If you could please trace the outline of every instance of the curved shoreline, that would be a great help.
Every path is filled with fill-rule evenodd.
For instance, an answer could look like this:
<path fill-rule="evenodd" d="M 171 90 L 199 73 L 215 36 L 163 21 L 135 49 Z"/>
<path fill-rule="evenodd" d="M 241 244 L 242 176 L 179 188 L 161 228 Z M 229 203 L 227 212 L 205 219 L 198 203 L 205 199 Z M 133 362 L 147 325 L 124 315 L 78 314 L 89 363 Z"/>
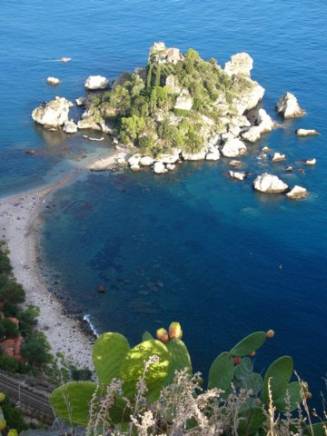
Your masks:
<path fill-rule="evenodd" d="M 71 318 L 64 313 L 62 304 L 53 294 L 49 292 L 47 284 L 42 277 L 38 264 L 39 260 L 40 240 L 42 220 L 40 214 L 50 199 L 53 193 L 76 180 L 81 171 L 76 170 L 69 173 L 60 180 L 51 184 L 0 199 L 0 239 L 5 241 L 8 247 L 14 275 L 16 279 L 25 289 L 26 297 L 26 303 L 40 307 L 40 314 L 38 320 L 38 329 L 45 333 L 51 346 L 53 354 L 60 352 L 64 354 L 66 358 L 78 367 L 92 367 L 91 358 L 91 338 L 83 332 L 79 321 Z"/>

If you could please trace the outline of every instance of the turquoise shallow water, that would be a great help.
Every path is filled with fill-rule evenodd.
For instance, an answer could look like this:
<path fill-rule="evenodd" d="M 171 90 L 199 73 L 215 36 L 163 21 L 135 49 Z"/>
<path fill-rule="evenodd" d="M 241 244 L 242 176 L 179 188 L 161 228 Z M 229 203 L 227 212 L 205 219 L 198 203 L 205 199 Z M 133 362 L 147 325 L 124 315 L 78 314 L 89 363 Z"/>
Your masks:
<path fill-rule="evenodd" d="M 139 0 L 47 2 L 22 0 L 18 7 L 9 0 L 2 0 L 0 20 L 0 93 L 3 105 L 0 114 L 0 194 L 24 189 L 49 179 L 66 165 L 63 159 L 67 152 L 76 159 L 89 147 L 78 137 L 72 140 L 43 133 L 31 123 L 30 112 L 37 103 L 59 93 L 71 98 L 83 93 L 83 80 L 88 74 L 97 73 L 115 77 L 120 72 L 143 64 L 152 41 L 159 40 L 186 49 L 192 45 L 205 57 L 217 57 L 222 64 L 233 53 L 245 50 L 255 59 L 254 77 L 267 89 L 264 105 L 272 114 L 275 101 L 286 90 L 292 90 L 309 113 L 304 119 L 292 122 L 263 140 L 261 145 L 268 143 L 273 149 L 286 152 L 291 162 L 314 156 L 318 159 L 318 165 L 302 174 L 283 175 L 286 181 L 306 185 L 313 195 L 305 202 L 290 202 L 283 198 L 266 198 L 253 193 L 249 182 L 243 184 L 228 181 L 225 164 L 185 164 L 174 173 L 162 178 L 154 177 L 151 173 L 94 175 L 58 193 L 54 199 L 54 207 L 47 210 L 44 237 L 45 260 L 55 272 L 74 308 L 89 313 L 98 328 L 123 331 L 134 342 L 145 329 L 153 329 L 174 319 L 182 321 L 197 369 L 205 371 L 217 352 L 230 346 L 244 334 L 256 329 L 274 327 L 279 334 L 256 359 L 260 368 L 273 357 L 283 353 L 292 354 L 302 375 L 310 380 L 315 391 L 322 387 L 321 378 L 326 372 L 327 245 L 326 222 L 327 205 L 326 102 L 327 76 L 326 38 L 327 4 L 321 1 L 265 0 L 258 2 L 234 0 L 229 2 L 172 0 L 160 1 Z M 322 135 L 317 138 L 298 140 L 293 133 L 298 126 L 319 129 Z M 55 89 L 47 87 L 43 80 L 50 74 L 62 78 L 62 85 Z M 259 170 L 253 151 L 246 159 L 252 174 Z M 105 283 L 109 289 L 108 294 L 100 295 L 94 290 L 98 283 Z M 64 55 L 73 57 L 73 61 L 66 65 L 52 61 Z M 25 148 L 36 148 L 39 154 L 33 158 L 24 154 Z M 278 165 L 274 171 L 283 171 Z"/>

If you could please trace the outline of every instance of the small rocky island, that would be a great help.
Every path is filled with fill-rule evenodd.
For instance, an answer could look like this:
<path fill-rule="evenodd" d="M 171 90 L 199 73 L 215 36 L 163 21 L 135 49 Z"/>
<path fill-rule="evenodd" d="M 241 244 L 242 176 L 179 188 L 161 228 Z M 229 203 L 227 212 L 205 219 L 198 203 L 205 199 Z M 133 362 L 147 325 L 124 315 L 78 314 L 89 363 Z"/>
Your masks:
<path fill-rule="evenodd" d="M 208 61 L 201 58 L 198 52 L 190 48 L 184 55 L 178 48 L 167 48 L 162 41 L 151 46 L 146 66 L 131 73 L 125 73 L 111 83 L 105 76 L 89 76 L 84 84 L 88 95 L 76 99 L 75 105 L 84 109 L 79 120 L 73 121 L 69 115 L 73 103 L 62 97 L 58 97 L 37 107 L 32 114 L 33 120 L 50 130 L 61 130 L 70 135 L 82 130 L 97 131 L 110 136 L 117 150 L 115 155 L 97 161 L 89 168 L 94 171 L 108 170 L 115 165 L 128 165 L 132 171 L 138 171 L 145 167 L 152 167 L 155 174 L 163 174 L 175 169 L 176 165 L 183 160 L 204 160 L 218 161 L 221 157 L 234 160 L 229 163 L 236 166 L 235 159 L 246 154 L 250 145 L 278 126 L 262 106 L 265 89 L 250 77 L 254 60 L 246 53 L 235 54 L 222 68 L 213 57 Z M 293 195 L 287 184 L 274 175 L 265 173 L 257 176 L 253 184 L 257 191 L 268 193 L 287 193 L 289 198 L 304 198 L 308 193 L 305 188 L 297 187 Z M 305 114 L 294 95 L 288 92 L 277 103 L 277 111 L 285 119 L 301 117 Z M 230 171 L 230 177 L 240 181 L 246 179 L 246 172 Z M 275 152 L 273 162 L 284 160 L 284 155 Z M 301 130 L 316 135 L 316 130 Z M 298 136 L 307 136 L 298 130 Z"/>

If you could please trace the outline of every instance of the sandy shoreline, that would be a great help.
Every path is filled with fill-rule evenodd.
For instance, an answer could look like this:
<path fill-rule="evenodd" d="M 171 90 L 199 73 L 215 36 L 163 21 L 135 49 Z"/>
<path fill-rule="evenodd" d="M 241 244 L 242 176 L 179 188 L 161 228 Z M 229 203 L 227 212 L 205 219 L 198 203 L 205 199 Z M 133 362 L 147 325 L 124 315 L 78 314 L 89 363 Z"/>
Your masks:
<path fill-rule="evenodd" d="M 38 306 L 40 310 L 38 328 L 45 333 L 51 346 L 53 353 L 61 352 L 78 367 L 91 367 L 91 339 L 81 329 L 79 322 L 65 315 L 61 303 L 48 290 L 47 285 L 42 278 L 38 265 L 40 231 L 42 222 L 40 217 L 40 213 L 50 199 L 54 192 L 70 183 L 77 178 L 78 170 L 63 177 L 60 181 L 36 189 L 0 199 L 0 239 L 6 241 L 9 251 L 14 274 L 17 280 L 24 287 L 26 294 L 26 303 Z"/>

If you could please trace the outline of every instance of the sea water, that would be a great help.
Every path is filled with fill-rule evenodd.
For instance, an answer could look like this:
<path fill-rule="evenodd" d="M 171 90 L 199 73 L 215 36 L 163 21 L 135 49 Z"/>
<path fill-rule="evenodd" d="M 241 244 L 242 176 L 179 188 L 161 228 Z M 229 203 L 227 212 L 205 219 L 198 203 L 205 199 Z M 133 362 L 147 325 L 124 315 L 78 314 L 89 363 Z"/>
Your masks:
<path fill-rule="evenodd" d="M 317 395 L 327 368 L 326 292 L 327 234 L 326 128 L 327 50 L 326 33 L 327 3 L 322 1 L 268 0 L 259 1 L 167 0 L 162 1 L 136 0 L 105 1 L 99 0 L 20 1 L 18 5 L 9 0 L 2 0 L 0 17 L 0 93 L 2 100 L 0 115 L 0 195 L 45 182 L 67 168 L 67 155 L 74 162 L 94 148 L 79 136 L 73 138 L 47 133 L 33 125 L 29 112 L 41 101 L 60 95 L 73 98 L 83 94 L 83 82 L 88 74 L 103 74 L 111 78 L 145 63 L 149 46 L 155 41 L 164 40 L 168 46 L 195 47 L 204 58 L 216 57 L 222 65 L 234 52 L 248 51 L 255 60 L 253 75 L 266 89 L 264 105 L 273 116 L 276 99 L 287 90 L 294 92 L 307 113 L 305 118 L 287 123 L 253 147 L 245 160 L 251 175 L 247 183 L 228 180 L 226 162 L 183 164 L 174 173 L 155 177 L 150 171 L 134 174 L 129 172 L 94 174 L 58 192 L 44 215 L 45 221 L 43 244 L 44 260 L 54 274 L 64 296 L 69 298 L 71 309 L 89 315 L 97 331 L 111 330 L 123 332 L 132 343 L 136 343 L 144 330 L 152 331 L 176 319 L 182 323 L 195 368 L 206 373 L 211 361 L 220 351 L 228 349 L 243 336 L 254 330 L 274 328 L 278 334 L 255 359 L 259 371 L 275 357 L 286 353 L 294 356 L 296 367 Z M 250 186 L 254 175 L 265 170 L 274 171 L 291 185 L 302 184 L 312 193 L 308 200 L 293 202 L 281 196 L 272 197 L 255 194 Z M 286 153 L 289 162 L 301 166 L 300 159 L 317 157 L 317 167 L 289 174 L 284 173 L 284 164 L 273 166 L 256 160 L 258 149 L 267 143 L 273 150 Z M 297 127 L 316 128 L 322 133 L 319 137 L 298 140 L 294 134 Z M 58 88 L 47 87 L 44 79 L 50 75 L 58 76 L 63 82 Z M 72 56 L 72 62 L 65 64 L 55 61 L 63 56 Z M 24 153 L 29 147 L 37 150 L 35 157 Z M 105 295 L 97 292 L 98 284 L 107 287 Z"/>

